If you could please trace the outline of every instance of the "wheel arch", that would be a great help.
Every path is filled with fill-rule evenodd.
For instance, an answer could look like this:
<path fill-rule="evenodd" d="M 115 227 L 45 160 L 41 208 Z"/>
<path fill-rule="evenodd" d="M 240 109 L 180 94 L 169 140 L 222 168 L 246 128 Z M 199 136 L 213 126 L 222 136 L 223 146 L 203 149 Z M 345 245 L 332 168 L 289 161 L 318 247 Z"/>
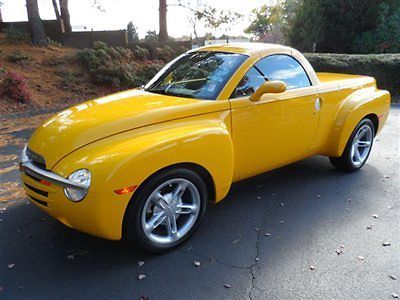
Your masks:
<path fill-rule="evenodd" d="M 328 137 L 326 147 L 322 154 L 333 157 L 339 157 L 341 156 L 352 133 L 360 121 L 365 118 L 370 119 L 374 125 L 375 135 L 381 130 L 388 114 L 390 102 L 390 96 L 388 92 L 383 90 L 375 90 L 371 88 L 364 88 L 356 91 L 348 96 L 341 104 L 334 122 L 333 122 L 331 131 Z"/>

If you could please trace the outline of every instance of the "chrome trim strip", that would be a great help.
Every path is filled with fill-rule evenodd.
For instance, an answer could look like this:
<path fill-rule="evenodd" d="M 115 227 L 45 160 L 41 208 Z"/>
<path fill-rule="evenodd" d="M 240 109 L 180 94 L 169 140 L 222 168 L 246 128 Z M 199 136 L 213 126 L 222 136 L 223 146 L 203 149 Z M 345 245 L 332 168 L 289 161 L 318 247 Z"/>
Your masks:
<path fill-rule="evenodd" d="M 23 173 L 29 174 L 30 175 L 50 182 L 63 187 L 68 188 L 82 189 L 86 190 L 87 188 L 86 187 L 73 182 L 53 172 L 41 169 L 36 166 L 30 161 L 23 161 L 25 162 L 20 162 L 20 171 Z"/>
<path fill-rule="evenodd" d="M 69 180 L 51 171 L 41 169 L 34 165 L 31 160 L 27 157 L 26 152 L 26 145 L 22 152 L 21 157 L 21 161 L 19 167 L 21 173 L 25 173 L 37 178 L 42 179 L 63 187 L 68 188 L 82 189 L 87 190 L 87 187 L 80 185 Z"/>

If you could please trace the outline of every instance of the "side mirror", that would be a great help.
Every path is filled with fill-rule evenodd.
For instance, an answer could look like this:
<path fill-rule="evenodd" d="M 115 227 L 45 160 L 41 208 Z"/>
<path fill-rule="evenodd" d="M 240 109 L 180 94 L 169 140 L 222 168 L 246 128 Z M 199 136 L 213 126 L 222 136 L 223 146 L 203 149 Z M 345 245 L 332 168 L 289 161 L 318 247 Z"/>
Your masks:
<path fill-rule="evenodd" d="M 287 86 L 285 82 L 281 81 L 266 81 L 251 95 L 249 99 L 252 101 L 259 101 L 264 94 L 269 93 L 281 93 L 285 91 L 286 91 Z"/>

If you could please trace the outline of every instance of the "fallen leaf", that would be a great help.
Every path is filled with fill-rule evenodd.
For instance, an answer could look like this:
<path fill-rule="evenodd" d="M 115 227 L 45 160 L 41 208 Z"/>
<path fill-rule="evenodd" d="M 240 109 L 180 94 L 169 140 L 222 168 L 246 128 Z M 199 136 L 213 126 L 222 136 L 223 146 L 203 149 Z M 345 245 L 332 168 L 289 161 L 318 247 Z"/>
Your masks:
<path fill-rule="evenodd" d="M 263 198 L 260 196 L 255 197 L 259 200 L 261 200 Z"/>
<path fill-rule="evenodd" d="M 392 206 L 388 205 L 387 207 L 388 209 L 392 209 Z"/>
<path fill-rule="evenodd" d="M 391 244 L 391 242 L 389 241 L 385 241 L 381 244 L 385 247 L 386 246 L 390 246 Z"/>
<path fill-rule="evenodd" d="M 390 275 L 389 277 L 393 280 L 397 280 L 397 277 L 394 275 Z"/>
<path fill-rule="evenodd" d="M 224 287 L 227 288 L 231 288 L 231 285 L 229 284 L 224 284 Z"/>
<path fill-rule="evenodd" d="M 276 196 L 276 194 L 274 193 L 270 194 L 273 196 Z"/>
<path fill-rule="evenodd" d="M 11 269 L 15 267 L 15 264 L 8 264 L 8 269 Z"/>
<path fill-rule="evenodd" d="M 369 224 L 366 228 L 370 230 L 372 229 L 372 226 L 370 225 Z"/>
<path fill-rule="evenodd" d="M 378 215 L 377 214 L 373 214 L 372 217 L 376 219 L 378 218 Z"/>
<path fill-rule="evenodd" d="M 336 253 L 339 255 L 343 253 L 345 251 L 343 249 L 339 249 L 335 251 L 337 252 Z"/>
<path fill-rule="evenodd" d="M 143 300 L 147 300 L 150 298 L 147 296 L 142 296 L 138 299 Z"/>
<path fill-rule="evenodd" d="M 139 266 L 143 266 L 144 265 L 144 261 L 138 261 L 137 264 Z"/>
<path fill-rule="evenodd" d="M 144 274 L 139 274 L 138 276 L 138 280 L 144 280 L 146 277 L 146 275 Z"/>
<path fill-rule="evenodd" d="M 265 237 L 266 235 L 267 237 L 272 235 L 269 233 L 265 233 Z"/>
<path fill-rule="evenodd" d="M 311 265 L 310 264 L 310 268 L 309 266 L 310 270 L 315 270 L 315 266 Z"/>
<path fill-rule="evenodd" d="M 282 224 L 284 224 L 284 221 L 282 220 L 279 222 Z"/>
<path fill-rule="evenodd" d="M 259 261 L 259 258 L 257 257 L 256 256 L 255 261 Z"/>
<path fill-rule="evenodd" d="M 258 232 L 259 230 L 260 229 L 256 227 L 256 228 L 253 229 Z"/>
<path fill-rule="evenodd" d="M 194 261 L 194 265 L 197 267 L 199 267 L 201 265 L 200 261 Z"/>
<path fill-rule="evenodd" d="M 284 203 L 280 203 L 280 206 L 284 206 Z"/>
<path fill-rule="evenodd" d="M 320 194 L 316 194 L 316 197 L 319 198 L 322 196 Z"/>
<path fill-rule="evenodd" d="M 72 254 L 71 254 L 67 256 L 68 259 L 73 260 L 74 259 L 74 255 Z"/>
<path fill-rule="evenodd" d="M 361 261 L 363 261 L 365 258 L 362 256 L 357 256 L 357 259 Z"/>
<path fill-rule="evenodd" d="M 393 293 L 391 294 L 392 298 L 398 299 L 399 297 L 400 296 L 396 293 Z"/>

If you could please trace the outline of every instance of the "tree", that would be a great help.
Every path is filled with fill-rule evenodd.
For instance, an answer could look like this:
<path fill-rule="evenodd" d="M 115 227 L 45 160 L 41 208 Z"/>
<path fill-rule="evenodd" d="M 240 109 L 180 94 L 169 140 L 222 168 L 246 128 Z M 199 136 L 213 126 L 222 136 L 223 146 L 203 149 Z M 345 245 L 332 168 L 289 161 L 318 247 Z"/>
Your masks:
<path fill-rule="evenodd" d="M 52 0 L 53 7 L 57 21 L 58 21 L 59 27 L 61 32 L 64 32 L 64 26 L 63 21 L 60 14 L 57 2 L 57 0 Z"/>
<path fill-rule="evenodd" d="M 289 22 L 288 29 L 286 33 L 287 38 L 290 44 L 302 51 L 309 52 L 314 52 L 317 50 L 321 51 L 320 43 L 325 38 L 324 33 L 325 22 L 326 20 L 323 8 L 319 4 L 320 0 L 303 0 L 298 3 L 293 14 L 293 18 L 288 21 Z"/>
<path fill-rule="evenodd" d="M 354 50 L 354 44 L 358 37 L 365 32 L 373 31 L 377 27 L 379 20 L 380 6 L 384 3 L 389 6 L 387 18 L 392 16 L 396 8 L 400 6 L 400 0 L 338 0 L 334 1 L 328 0 L 300 0 L 294 10 L 293 17 L 289 19 L 289 27 L 287 33 L 288 39 L 291 45 L 303 51 L 334 52 L 335 53 L 352 53 Z M 285 1 L 289 4 L 289 0 Z"/>
<path fill-rule="evenodd" d="M 71 26 L 69 10 L 68 5 L 68 0 L 59 0 L 61 15 L 61 19 L 62 17 L 65 32 L 68 33 L 72 32 L 72 28 Z"/>
<path fill-rule="evenodd" d="M 135 26 L 134 25 L 132 21 L 130 21 L 127 26 L 127 33 L 128 43 L 131 44 L 139 41 L 139 39 L 137 31 L 137 27 Z"/>
<path fill-rule="evenodd" d="M 45 34 L 41 18 L 40 18 L 38 5 L 37 0 L 26 0 L 26 4 L 29 24 L 31 29 L 32 41 L 34 45 L 44 46 L 48 45 L 49 41 Z"/>
<path fill-rule="evenodd" d="M 4 4 L 1 2 L 0 2 L 0 22 L 4 22 L 3 21 L 1 10 L 1 6 Z"/>
<path fill-rule="evenodd" d="M 357 37 L 356 38 L 353 44 L 353 51 L 357 53 L 400 53 L 400 5 L 391 10 L 387 3 L 382 3 L 379 10 L 378 23 L 375 29 L 364 32 Z"/>
<path fill-rule="evenodd" d="M 155 41 L 159 40 L 158 36 L 155 30 L 149 30 L 146 32 L 145 39 L 147 41 Z"/>
<path fill-rule="evenodd" d="M 167 5 L 166 0 L 159 0 L 159 31 L 158 40 L 163 43 L 167 42 L 168 41 L 167 22 Z"/>
<path fill-rule="evenodd" d="M 204 22 L 205 26 L 215 30 L 221 28 L 225 33 L 228 43 L 229 41 L 229 33 L 232 24 L 238 21 L 243 18 L 243 15 L 233 11 L 225 10 L 217 10 L 217 9 L 207 5 L 205 5 L 202 9 L 194 12 L 198 20 Z"/>
<path fill-rule="evenodd" d="M 252 11 L 252 17 L 253 19 L 248 27 L 243 31 L 246 33 L 251 34 L 261 41 L 265 42 L 284 43 L 284 39 L 283 32 L 287 24 L 287 17 L 286 12 L 285 1 L 280 0 L 274 5 L 264 5 L 259 8 Z"/>

